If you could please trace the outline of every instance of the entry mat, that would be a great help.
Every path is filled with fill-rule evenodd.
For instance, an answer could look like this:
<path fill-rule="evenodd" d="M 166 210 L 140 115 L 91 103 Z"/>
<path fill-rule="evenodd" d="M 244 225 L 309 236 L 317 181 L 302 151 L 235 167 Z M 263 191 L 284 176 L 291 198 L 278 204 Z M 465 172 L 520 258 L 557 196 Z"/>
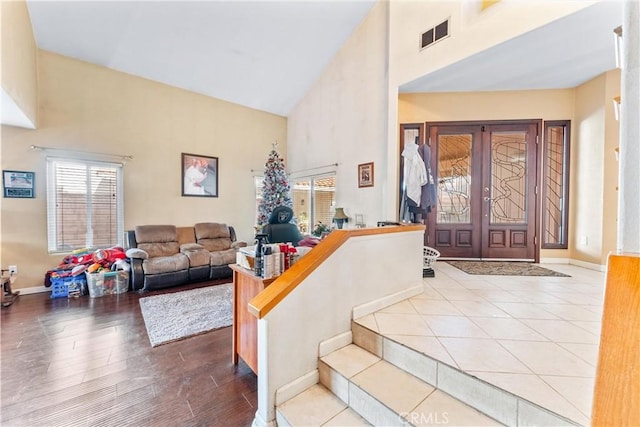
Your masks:
<path fill-rule="evenodd" d="M 511 261 L 513 262 L 495 261 L 456 261 L 450 260 L 445 262 L 469 274 L 478 275 L 502 275 L 525 276 L 542 276 L 571 277 L 569 275 L 548 269 L 532 263 Z"/>

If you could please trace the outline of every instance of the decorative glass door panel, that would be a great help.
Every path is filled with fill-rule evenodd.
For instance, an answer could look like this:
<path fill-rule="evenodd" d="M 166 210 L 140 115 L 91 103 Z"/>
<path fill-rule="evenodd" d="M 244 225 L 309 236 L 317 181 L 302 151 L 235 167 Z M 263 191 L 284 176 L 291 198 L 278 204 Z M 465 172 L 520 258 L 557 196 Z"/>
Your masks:
<path fill-rule="evenodd" d="M 527 152 L 526 133 L 500 132 L 494 132 L 491 136 L 491 182 L 490 201 L 491 205 L 490 216 L 490 223 L 495 224 L 514 223 L 521 224 L 526 223 L 527 182 Z"/>
<path fill-rule="evenodd" d="M 462 258 L 479 258 L 481 249 L 480 226 L 482 210 L 480 192 L 481 178 L 476 172 L 481 170 L 482 151 L 482 135 L 478 126 L 447 126 L 445 127 L 432 127 L 430 131 L 432 171 L 435 171 L 437 186 L 437 207 L 428 215 L 427 240 L 426 244 L 437 249 L 446 256 Z"/>
<path fill-rule="evenodd" d="M 471 220 L 471 190 L 472 134 L 461 134 L 459 135 L 441 135 L 438 144 L 438 188 L 437 192 L 438 206 L 438 215 L 437 220 L 438 224 L 457 223 L 469 224 Z"/>

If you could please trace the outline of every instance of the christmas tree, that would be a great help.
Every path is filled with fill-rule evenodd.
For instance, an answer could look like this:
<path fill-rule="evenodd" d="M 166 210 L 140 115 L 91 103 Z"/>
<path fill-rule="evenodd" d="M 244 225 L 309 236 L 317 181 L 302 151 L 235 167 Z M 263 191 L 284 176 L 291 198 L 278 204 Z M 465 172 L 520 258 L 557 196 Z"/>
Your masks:
<path fill-rule="evenodd" d="M 285 206 L 293 208 L 293 204 L 290 192 L 290 186 L 288 182 L 283 159 L 279 155 L 276 150 L 274 146 L 265 165 L 265 170 L 263 182 L 263 192 L 258 211 L 257 224 L 259 228 L 268 223 L 270 215 L 275 208 L 279 206 Z"/>

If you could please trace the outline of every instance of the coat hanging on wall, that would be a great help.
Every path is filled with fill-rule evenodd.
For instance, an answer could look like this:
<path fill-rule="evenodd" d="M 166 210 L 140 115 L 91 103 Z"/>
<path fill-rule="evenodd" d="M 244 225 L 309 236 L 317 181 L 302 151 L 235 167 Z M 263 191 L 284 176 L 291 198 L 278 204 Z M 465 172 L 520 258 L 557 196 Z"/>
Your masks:
<path fill-rule="evenodd" d="M 413 142 L 406 144 L 402 154 L 404 160 L 403 175 L 404 179 L 403 184 L 403 193 L 400 210 L 400 220 L 407 222 L 414 222 L 415 219 L 410 208 L 415 208 L 420 205 L 422 193 L 422 186 L 428 182 L 428 178 L 426 168 L 424 162 L 418 153 L 419 146 Z"/>

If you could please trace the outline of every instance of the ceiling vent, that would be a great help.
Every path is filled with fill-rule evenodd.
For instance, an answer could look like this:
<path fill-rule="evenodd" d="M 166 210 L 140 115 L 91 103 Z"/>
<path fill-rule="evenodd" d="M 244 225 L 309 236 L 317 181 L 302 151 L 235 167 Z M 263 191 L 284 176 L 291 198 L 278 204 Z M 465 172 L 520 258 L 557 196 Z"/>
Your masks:
<path fill-rule="evenodd" d="M 434 27 L 429 29 L 421 35 L 420 48 L 423 49 L 427 47 L 440 40 L 449 36 L 449 18 L 443 22 L 439 24 Z"/>

